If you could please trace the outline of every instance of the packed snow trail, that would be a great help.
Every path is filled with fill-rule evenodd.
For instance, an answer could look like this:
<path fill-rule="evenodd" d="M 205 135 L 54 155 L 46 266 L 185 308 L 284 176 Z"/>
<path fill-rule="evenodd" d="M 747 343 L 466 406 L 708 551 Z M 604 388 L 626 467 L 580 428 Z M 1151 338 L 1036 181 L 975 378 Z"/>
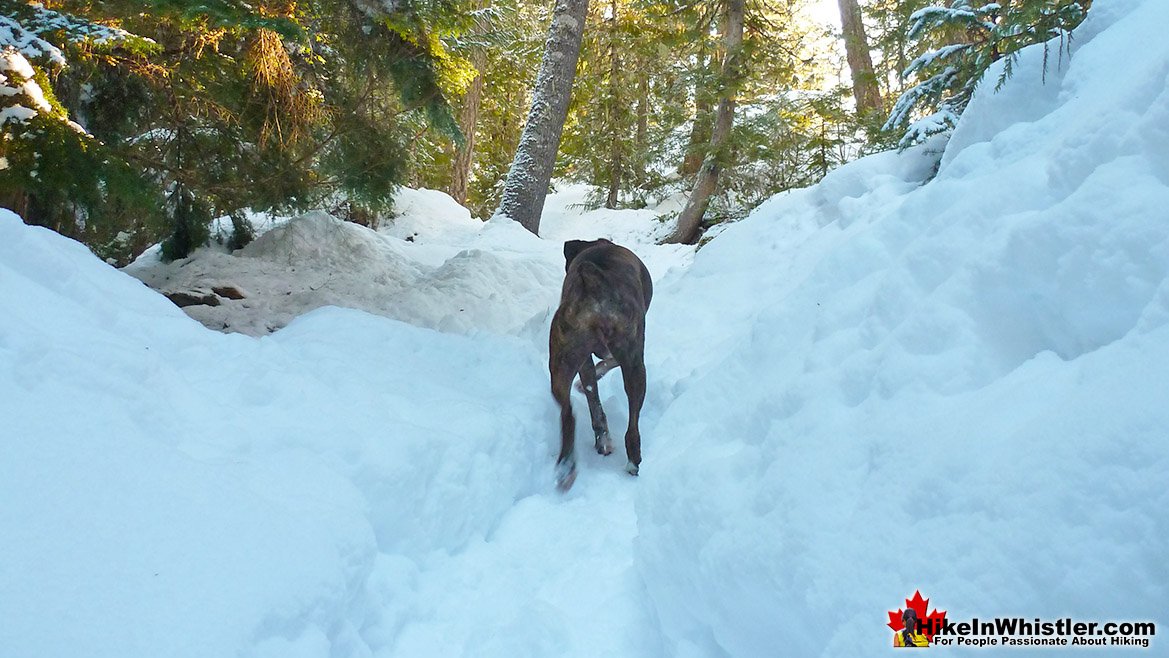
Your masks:
<path fill-rule="evenodd" d="M 520 499 L 486 538 L 476 540 L 454 556 L 439 555 L 426 562 L 426 575 L 418 577 L 417 590 L 400 604 L 414 607 L 415 620 L 401 629 L 389 655 L 403 657 L 453 655 L 509 656 L 641 656 L 661 654 L 660 642 L 641 581 L 633 568 L 633 540 L 637 533 L 633 502 L 636 484 L 625 473 L 582 459 L 582 475 L 570 493 L 544 492 Z"/>

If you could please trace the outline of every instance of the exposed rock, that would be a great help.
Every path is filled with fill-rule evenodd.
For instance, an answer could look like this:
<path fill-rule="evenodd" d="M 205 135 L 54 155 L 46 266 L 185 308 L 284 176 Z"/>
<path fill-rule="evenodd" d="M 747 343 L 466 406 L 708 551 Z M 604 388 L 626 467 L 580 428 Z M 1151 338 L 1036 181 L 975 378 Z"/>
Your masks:
<path fill-rule="evenodd" d="M 232 300 L 240 300 L 245 298 L 246 296 L 239 288 L 232 286 L 220 286 L 218 287 L 213 287 L 212 290 L 215 294 L 221 297 Z"/>
<path fill-rule="evenodd" d="M 196 291 L 187 292 L 178 291 L 162 293 L 177 306 L 181 308 L 197 305 L 218 306 L 221 304 L 219 297 L 213 294 Z"/>

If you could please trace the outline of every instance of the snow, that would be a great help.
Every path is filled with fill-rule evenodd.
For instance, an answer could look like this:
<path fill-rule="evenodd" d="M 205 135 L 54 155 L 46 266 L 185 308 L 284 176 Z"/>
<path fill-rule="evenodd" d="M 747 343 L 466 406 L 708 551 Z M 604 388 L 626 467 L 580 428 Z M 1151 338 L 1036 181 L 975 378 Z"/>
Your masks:
<path fill-rule="evenodd" d="M 922 70 L 931 66 L 938 60 L 944 60 L 949 58 L 958 53 L 970 48 L 970 44 L 953 44 L 940 47 L 936 50 L 930 51 L 913 60 L 906 68 L 903 74 L 907 76 L 915 72 Z"/>
<path fill-rule="evenodd" d="M 35 30 L 26 29 L 21 23 L 8 16 L 0 16 L 0 50 L 4 51 L 0 59 L 0 67 L 7 68 L 11 65 L 10 56 L 15 53 L 23 62 L 25 57 L 38 58 L 44 57 L 53 65 L 62 67 L 67 63 L 61 50 L 38 36 Z M 31 67 L 30 72 L 22 77 L 32 78 Z M 28 65 L 26 60 L 24 66 Z"/>
<path fill-rule="evenodd" d="M 10 122 L 15 123 L 22 123 L 31 119 L 38 115 L 36 111 L 18 104 L 0 109 L 0 125 L 4 125 Z"/>
<path fill-rule="evenodd" d="M 501 217 L 482 223 L 435 191 L 403 191 L 398 217 L 375 232 L 315 212 L 277 224 L 235 255 L 211 249 L 166 267 L 149 254 L 120 273 L 77 244 L 0 210 L 0 528 L 0 656 L 105 656 L 864 656 L 892 644 L 887 615 L 917 590 L 954 618 L 1011 616 L 1157 622 L 1169 603 L 1169 510 L 1166 378 L 1169 371 L 1169 120 L 1169 42 L 1151 36 L 1169 20 L 1169 6 L 1158 0 L 1098 0 L 1073 42 L 1071 58 L 1037 85 L 1039 49 L 1023 51 L 1012 78 L 994 95 L 992 70 L 948 141 L 868 157 L 839 168 L 817 186 L 776 196 L 698 250 L 654 245 L 666 206 L 642 211 L 581 210 L 584 189 L 566 185 L 546 202 L 541 240 Z M 647 323 L 648 392 L 641 426 L 644 460 L 638 479 L 623 474 L 624 459 L 590 452 L 584 398 L 576 399 L 580 474 L 567 495 L 553 490 L 557 413 L 546 384 L 547 330 L 563 273 L 561 241 L 601 235 L 635 248 L 656 279 Z M 238 285 L 246 298 L 187 310 L 203 323 L 233 326 L 211 332 L 127 272 L 163 289 Z M 626 422 L 620 375 L 599 382 L 612 429 Z"/>
<path fill-rule="evenodd" d="M 40 60 L 52 67 L 61 68 L 67 65 L 66 59 L 61 49 L 39 36 L 48 33 L 56 38 L 64 38 L 71 42 L 85 42 L 89 44 L 103 46 L 132 40 L 144 44 L 156 44 L 152 39 L 139 37 L 117 27 L 93 23 L 51 10 L 36 2 L 27 2 L 21 10 L 9 15 L 0 16 L 0 50 L 6 56 L 10 51 L 34 60 Z M 0 57 L 0 70 L 4 69 L 4 57 Z M 29 72 L 25 77 L 31 78 L 33 73 Z"/>
<path fill-rule="evenodd" d="M 188 306 L 191 315 L 211 328 L 261 336 L 282 327 L 309 310 L 329 305 L 360 309 L 430 328 L 465 333 L 484 330 L 502 333 L 516 332 L 557 300 L 558 293 L 550 283 L 562 269 L 556 245 L 546 244 L 511 223 L 485 223 L 472 219 L 464 208 L 440 192 L 404 190 L 399 205 L 400 214 L 379 232 L 317 212 L 301 215 L 266 231 L 246 247 L 232 255 L 209 247 L 184 260 L 163 264 L 157 251 L 146 253 L 125 270 L 162 292 L 195 291 L 207 293 L 218 287 L 234 287 L 246 296 L 239 300 L 223 299 L 219 306 Z M 528 250 L 516 251 L 516 245 L 526 245 Z"/>
<path fill-rule="evenodd" d="M 22 96 L 30 101 L 35 109 L 25 107 L 17 103 L 3 109 L 0 113 L 0 125 L 9 122 L 22 123 L 41 113 L 50 114 L 52 110 L 38 83 L 32 79 L 34 74 L 31 66 L 25 57 L 15 50 L 0 51 L 0 72 L 12 73 L 12 79 L 0 73 L 0 96 Z"/>
<path fill-rule="evenodd" d="M 5 50 L 0 55 L 0 71 L 6 71 L 14 73 L 18 76 L 25 79 L 30 79 L 34 76 L 34 72 L 28 60 L 19 52 L 15 50 Z"/>
<path fill-rule="evenodd" d="M 583 185 L 566 185 L 563 193 L 550 197 L 540 240 L 504 217 L 482 223 L 442 191 L 403 189 L 395 200 L 395 215 L 376 231 L 317 212 L 259 225 L 260 235 L 251 244 L 233 254 L 214 247 L 201 249 L 190 258 L 164 264 L 156 248 L 142 255 L 124 271 L 165 294 L 186 291 L 209 294 L 216 288 L 233 287 L 245 295 L 240 301 L 221 297 L 219 306 L 187 306 L 188 313 L 209 328 L 255 336 L 270 334 L 308 311 L 328 305 L 359 309 L 429 328 L 456 333 L 515 333 L 544 317 L 559 298 L 558 280 L 563 272 L 562 242 L 569 239 L 592 239 L 605 236 L 620 242 L 647 243 L 662 237 L 669 227 L 655 218 L 678 203 L 674 198 L 645 210 L 580 210 L 589 189 Z M 669 256 L 651 260 L 654 275 L 691 258 L 693 249 L 676 247 L 661 250 Z"/>

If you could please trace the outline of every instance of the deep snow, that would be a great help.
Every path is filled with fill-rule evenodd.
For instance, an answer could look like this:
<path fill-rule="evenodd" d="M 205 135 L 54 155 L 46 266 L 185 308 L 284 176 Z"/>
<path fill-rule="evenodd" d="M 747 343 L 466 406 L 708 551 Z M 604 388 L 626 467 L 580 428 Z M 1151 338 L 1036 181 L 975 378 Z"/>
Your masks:
<path fill-rule="evenodd" d="M 139 282 L 101 263 L 79 245 L 0 211 L 0 522 L 0 656 L 870 656 L 893 643 L 886 616 L 917 590 L 954 618 L 1009 616 L 1163 622 L 1169 584 L 1169 407 L 1169 223 L 1169 44 L 1158 35 L 1169 14 L 1161 0 L 1097 0 L 1064 62 L 1039 83 L 1039 49 L 1026 51 L 1001 93 L 979 92 L 949 144 L 876 155 L 840 168 L 815 187 L 777 196 L 697 252 L 651 244 L 664 228 L 649 212 L 578 211 L 579 187 L 548 199 L 541 240 L 506 222 L 472 220 L 435 192 L 405 191 L 399 220 L 376 233 L 314 214 L 271 229 L 240 255 L 208 252 L 172 267 L 143 258 L 129 269 L 156 287 L 237 284 L 249 297 L 192 313 L 207 324 L 264 337 L 209 331 Z M 645 459 L 639 479 L 622 474 L 623 460 L 591 454 L 583 399 L 577 400 L 582 470 L 568 495 L 552 489 L 557 413 L 547 390 L 546 331 L 563 271 L 560 241 L 604 234 L 635 248 L 656 278 L 647 337 L 648 396 L 642 422 Z M 619 372 L 600 383 L 612 428 L 626 422 Z M 940 156 L 938 177 L 922 186 Z"/>

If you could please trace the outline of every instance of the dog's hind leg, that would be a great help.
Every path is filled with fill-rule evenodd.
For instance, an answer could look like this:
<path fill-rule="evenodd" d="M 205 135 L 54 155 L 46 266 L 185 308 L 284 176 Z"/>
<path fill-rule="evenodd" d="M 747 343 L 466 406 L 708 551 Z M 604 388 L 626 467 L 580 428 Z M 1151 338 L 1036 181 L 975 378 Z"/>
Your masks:
<path fill-rule="evenodd" d="M 576 476 L 576 465 L 574 451 L 575 420 L 572 411 L 570 396 L 572 383 L 577 373 L 579 361 L 560 355 L 558 359 L 555 355 L 550 362 L 551 387 L 553 396 L 560 407 L 561 431 L 562 446 L 556 466 L 556 475 L 557 487 L 564 492 L 571 488 Z"/>
<path fill-rule="evenodd" d="M 641 461 L 641 442 L 639 430 L 639 417 L 646 391 L 646 372 L 643 359 L 643 349 L 640 343 L 627 350 L 614 350 L 621 368 L 625 389 L 629 404 L 629 422 L 625 439 L 628 461 L 625 471 L 632 475 L 638 475 Z"/>
<path fill-rule="evenodd" d="M 595 440 L 595 446 L 598 453 L 604 455 L 608 455 L 612 453 L 613 448 L 607 425 L 607 420 L 599 398 L 597 379 L 598 379 L 592 357 L 588 355 L 580 370 L 580 377 L 583 390 L 588 402 Z"/>

